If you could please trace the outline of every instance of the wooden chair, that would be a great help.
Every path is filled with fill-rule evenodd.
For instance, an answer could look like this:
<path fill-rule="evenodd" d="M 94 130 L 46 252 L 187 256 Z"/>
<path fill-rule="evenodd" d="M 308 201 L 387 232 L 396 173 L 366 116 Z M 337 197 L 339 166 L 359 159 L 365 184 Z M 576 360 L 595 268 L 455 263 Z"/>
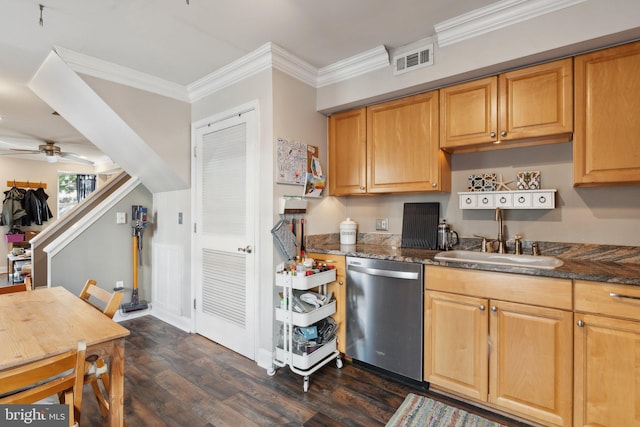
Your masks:
<path fill-rule="evenodd" d="M 123 296 L 123 292 L 115 292 L 111 293 L 97 286 L 97 282 L 90 278 L 85 284 L 80 294 L 80 298 L 102 312 L 111 319 L 114 316 L 120 306 Z"/>
<path fill-rule="evenodd" d="M 86 345 L 85 341 L 80 341 L 76 350 L 72 350 L 65 353 L 16 367 L 7 369 L 0 372 L 0 397 L 0 404 L 25 404 L 42 403 L 43 399 L 53 396 L 51 403 L 57 403 L 61 401 L 69 406 L 69 426 L 78 425 L 77 421 L 80 416 L 85 365 Z M 58 395 L 62 397 L 58 401 Z"/>
<path fill-rule="evenodd" d="M 29 289 L 25 283 L 20 283 L 22 284 L 17 284 L 5 286 L 0 286 L 0 294 L 5 294 L 24 291 L 29 290 Z"/>
<path fill-rule="evenodd" d="M 110 380 L 108 369 L 104 359 L 96 356 L 90 356 L 87 360 L 86 372 L 84 378 L 84 383 L 91 385 L 99 405 L 100 410 L 103 417 L 107 416 L 109 411 L 108 390 L 109 390 Z M 114 316 L 120 306 L 123 296 L 123 292 L 109 292 L 97 286 L 97 282 L 92 279 L 88 279 L 80 295 L 80 298 L 110 318 Z M 99 386 L 102 381 L 103 391 Z"/>

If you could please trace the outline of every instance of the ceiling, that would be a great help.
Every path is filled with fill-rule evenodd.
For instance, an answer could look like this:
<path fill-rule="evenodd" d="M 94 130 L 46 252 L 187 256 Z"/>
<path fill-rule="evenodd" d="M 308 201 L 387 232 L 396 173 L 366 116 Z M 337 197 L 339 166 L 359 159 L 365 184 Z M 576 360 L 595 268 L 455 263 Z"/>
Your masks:
<path fill-rule="evenodd" d="M 494 0 L 323 0 L 241 0 L 225 1 L 203 0 L 0 0 L 0 145 L 0 153 L 6 153 L 12 148 L 35 149 L 45 140 L 55 141 L 64 151 L 76 153 L 98 162 L 105 161 L 104 155 L 31 91 L 26 85 L 52 49 L 59 47 L 157 77 L 166 81 L 185 86 L 256 50 L 267 42 L 272 42 L 319 69 L 382 45 L 392 50 L 433 35 L 435 24 L 492 3 Z M 45 160 L 44 156 L 21 156 Z M 44 6 L 40 25 L 40 3 Z"/>

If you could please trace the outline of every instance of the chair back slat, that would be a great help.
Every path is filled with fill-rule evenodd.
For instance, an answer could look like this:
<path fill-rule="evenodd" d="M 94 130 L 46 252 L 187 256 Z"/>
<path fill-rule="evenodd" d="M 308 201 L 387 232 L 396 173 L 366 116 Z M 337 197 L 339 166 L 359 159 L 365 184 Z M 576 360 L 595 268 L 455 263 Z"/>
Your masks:
<path fill-rule="evenodd" d="M 123 296 L 122 292 L 114 292 L 112 293 L 98 286 L 96 281 L 89 278 L 80 294 L 80 298 L 84 300 L 95 308 L 101 311 L 106 315 L 112 319 L 120 306 Z M 96 303 L 96 301 L 100 302 L 100 305 Z"/>

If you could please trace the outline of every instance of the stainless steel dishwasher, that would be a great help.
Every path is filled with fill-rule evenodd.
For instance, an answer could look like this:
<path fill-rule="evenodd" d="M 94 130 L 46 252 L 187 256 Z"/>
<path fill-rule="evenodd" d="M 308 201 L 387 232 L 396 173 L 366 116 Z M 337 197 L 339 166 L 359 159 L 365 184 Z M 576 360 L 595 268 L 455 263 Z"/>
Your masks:
<path fill-rule="evenodd" d="M 422 264 L 352 257 L 346 257 L 347 293 L 347 331 L 346 354 L 354 359 L 415 380 L 422 381 L 423 351 L 423 268 Z"/>

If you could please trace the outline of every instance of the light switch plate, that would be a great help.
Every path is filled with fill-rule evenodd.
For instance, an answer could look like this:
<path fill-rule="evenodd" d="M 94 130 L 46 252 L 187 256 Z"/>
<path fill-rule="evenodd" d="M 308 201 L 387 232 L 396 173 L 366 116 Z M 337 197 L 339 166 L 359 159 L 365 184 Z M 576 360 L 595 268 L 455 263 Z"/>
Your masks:
<path fill-rule="evenodd" d="M 116 215 L 116 223 L 119 224 L 126 224 L 126 212 L 117 212 Z"/>

